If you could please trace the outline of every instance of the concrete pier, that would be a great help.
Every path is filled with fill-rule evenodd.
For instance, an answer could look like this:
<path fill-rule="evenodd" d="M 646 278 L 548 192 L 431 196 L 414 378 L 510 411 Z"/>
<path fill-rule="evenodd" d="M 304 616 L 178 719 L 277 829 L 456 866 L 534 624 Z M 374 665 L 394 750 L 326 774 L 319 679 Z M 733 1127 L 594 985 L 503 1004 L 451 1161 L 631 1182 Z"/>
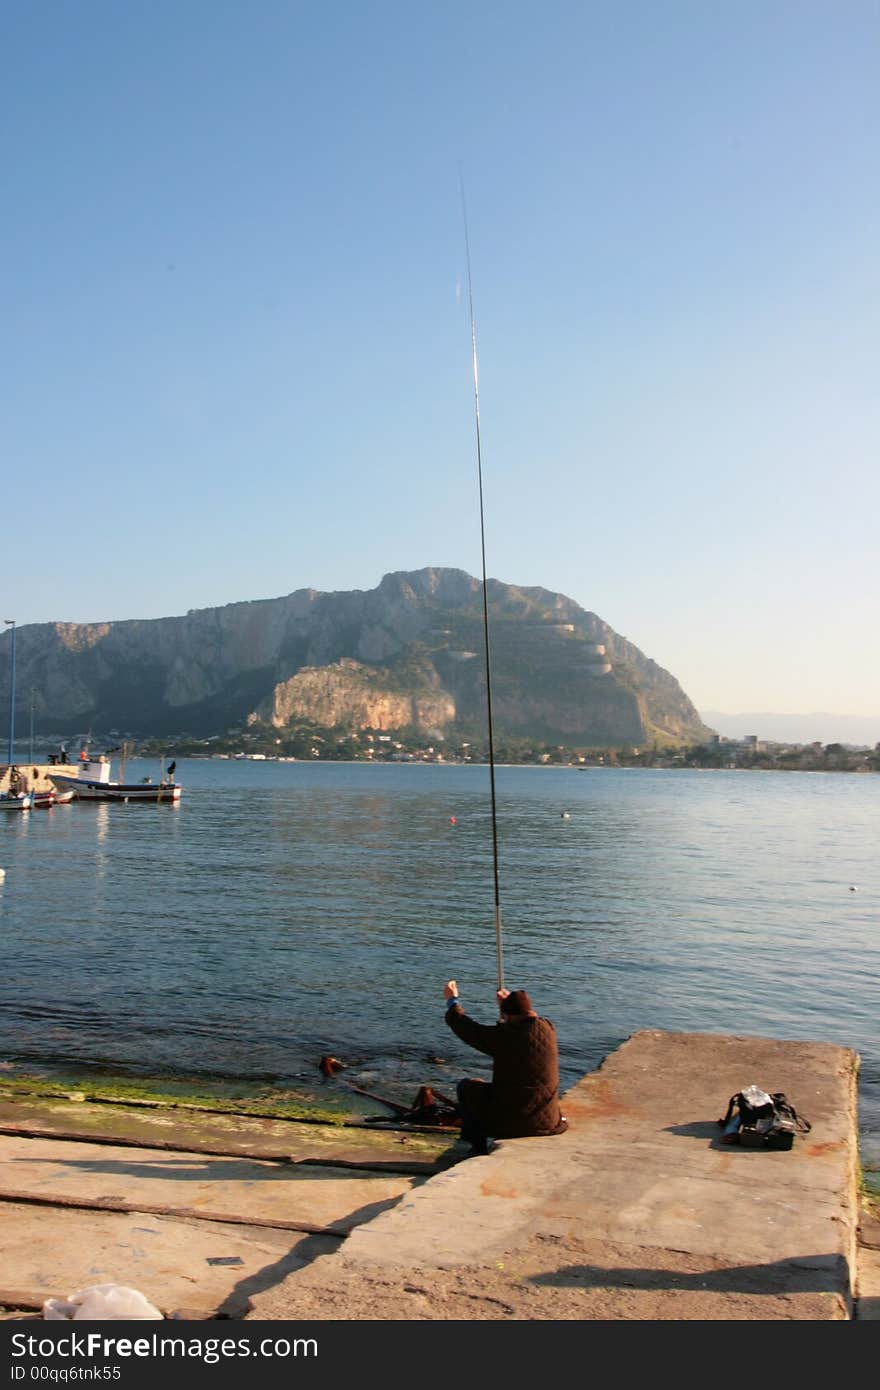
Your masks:
<path fill-rule="evenodd" d="M 489 1156 L 466 1160 L 450 1133 L 389 1132 L 19 1097 L 0 1099 L 0 1216 L 6 1232 L 1 1300 L 14 1318 L 90 1283 L 119 1282 L 139 1289 L 168 1316 L 314 1320 L 664 1319 L 833 1320 L 878 1315 L 877 1225 L 868 1220 L 861 1250 L 858 1243 L 857 1056 L 849 1049 L 817 1043 L 647 1031 L 634 1035 L 562 1099 L 570 1130 L 553 1138 L 502 1141 Z M 813 1126 L 788 1152 L 722 1146 L 717 1122 L 730 1095 L 753 1083 L 785 1094 Z"/>
<path fill-rule="evenodd" d="M 857 1056 L 847 1049 L 821 1044 L 648 1031 L 638 1033 L 564 1096 L 563 1107 L 571 1129 L 557 1138 L 505 1141 L 488 1157 L 469 1159 L 409 1194 L 396 1207 L 354 1232 L 341 1250 L 310 1265 L 253 1300 L 254 1318 L 590 1319 L 847 1319 L 853 1312 L 858 1224 L 856 1088 Z M 769 1091 L 783 1091 L 813 1127 L 788 1153 L 721 1146 L 717 1122 L 730 1096 L 752 1082 Z"/>

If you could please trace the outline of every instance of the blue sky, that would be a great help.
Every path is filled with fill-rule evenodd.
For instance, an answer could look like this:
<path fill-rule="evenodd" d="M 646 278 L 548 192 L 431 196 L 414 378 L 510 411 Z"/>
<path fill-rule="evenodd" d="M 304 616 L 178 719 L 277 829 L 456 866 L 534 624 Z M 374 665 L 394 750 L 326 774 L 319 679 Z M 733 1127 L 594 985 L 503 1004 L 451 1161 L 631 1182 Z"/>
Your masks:
<path fill-rule="evenodd" d="M 303 589 L 372 589 L 386 571 L 444 564 L 479 573 L 480 553 L 459 166 L 467 189 L 478 337 L 489 574 L 570 594 L 674 674 L 700 708 L 878 713 L 878 150 L 880 10 L 877 3 L 550 3 L 338 4 L 7 0 L 0 16 L 0 147 L 4 184 L 1 282 L 6 614 L 20 623 L 160 616 Z"/>

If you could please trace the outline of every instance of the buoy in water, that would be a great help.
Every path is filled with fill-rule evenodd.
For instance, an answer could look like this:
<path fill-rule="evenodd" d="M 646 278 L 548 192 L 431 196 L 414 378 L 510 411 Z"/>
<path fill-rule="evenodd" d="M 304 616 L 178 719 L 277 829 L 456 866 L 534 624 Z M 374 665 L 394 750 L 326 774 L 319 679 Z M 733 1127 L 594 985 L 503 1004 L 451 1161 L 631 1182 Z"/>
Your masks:
<path fill-rule="evenodd" d="M 561 819 L 570 819 L 570 812 L 564 809 L 561 813 Z"/>
<path fill-rule="evenodd" d="M 857 886 L 850 886 L 850 890 L 848 891 L 854 892 L 858 891 Z"/>
<path fill-rule="evenodd" d="M 454 826 L 457 822 L 457 821 L 455 816 L 450 816 L 449 819 L 449 823 Z"/>

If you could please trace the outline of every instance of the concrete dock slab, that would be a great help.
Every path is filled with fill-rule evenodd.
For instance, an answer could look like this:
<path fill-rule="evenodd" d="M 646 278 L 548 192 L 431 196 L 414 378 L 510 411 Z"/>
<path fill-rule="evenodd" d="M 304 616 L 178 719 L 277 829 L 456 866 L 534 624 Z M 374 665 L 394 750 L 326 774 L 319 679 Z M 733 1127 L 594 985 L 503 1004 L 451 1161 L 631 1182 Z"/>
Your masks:
<path fill-rule="evenodd" d="M 396 1134 L 292 1122 L 21 1098 L 0 1100 L 0 1218 L 4 1235 L 0 1303 L 17 1315 L 93 1283 L 118 1282 L 137 1288 L 167 1314 L 314 1320 L 673 1319 L 846 1319 L 858 1297 L 858 1316 L 873 1317 L 880 1302 L 876 1219 L 861 1211 L 863 1258 L 857 1265 L 856 1055 L 848 1049 L 815 1043 L 645 1031 L 630 1039 L 563 1097 L 570 1130 L 554 1138 L 502 1141 L 490 1156 L 460 1161 L 464 1148 L 450 1149 L 450 1135 Z M 751 1083 L 785 1093 L 813 1127 L 788 1153 L 723 1146 L 717 1121 L 730 1095 Z"/>
<path fill-rule="evenodd" d="M 50 1212 L 12 1203 L 2 1203 L 3 1267 L 0 1279 L 0 1306 L 38 1314 L 47 1297 L 66 1297 L 80 1289 L 104 1283 L 115 1283 L 135 1288 L 168 1317 L 181 1313 L 188 1317 L 216 1316 L 218 1310 L 240 1318 L 249 1305 L 249 1294 L 295 1270 L 315 1256 L 330 1251 L 339 1243 L 338 1238 L 150 1215 L 55 1209 Z"/>
<path fill-rule="evenodd" d="M 0 1135 L 0 1201 L 30 1200 L 65 1206 L 97 1204 L 115 1210 L 184 1212 L 207 1219 L 231 1218 L 254 1224 L 327 1228 L 344 1234 L 396 1202 L 418 1180 L 405 1175 L 365 1174 L 360 1171 L 184 1153 L 158 1153 L 151 1149 L 121 1148 Z"/>
<path fill-rule="evenodd" d="M 411 1136 L 362 1133 L 349 1148 L 346 1131 L 333 1127 L 316 1141 L 309 1125 L 245 1120 L 238 1136 L 234 1117 L 211 1117 L 209 1139 L 233 1151 L 222 1154 L 110 1143 L 106 1131 L 126 1127 L 126 1116 L 114 1107 L 96 1107 L 106 1119 L 86 1143 L 39 1131 L 48 1117 L 34 1101 L 15 1112 L 10 1102 L 6 1127 L 31 1133 L 0 1133 L 0 1215 L 3 1261 L 0 1277 L 0 1305 L 14 1316 L 39 1311 L 46 1297 L 65 1297 L 81 1287 L 107 1282 L 135 1287 L 167 1315 L 243 1317 L 249 1294 L 274 1283 L 309 1260 L 334 1249 L 358 1222 L 370 1220 L 425 1178 L 410 1172 Z M 82 1121 L 83 1105 L 68 1104 L 66 1112 L 53 1102 L 47 1125 L 65 1133 Z M 207 1137 L 200 1125 L 188 1131 L 185 1117 L 175 1110 L 171 1143 Z M 280 1150 L 284 1160 L 235 1154 L 236 1138 L 244 1145 Z M 426 1135 L 423 1155 L 448 1148 L 448 1140 Z M 393 1168 L 394 1148 L 407 1154 L 399 1172 Z M 362 1159 L 364 1166 L 344 1167 L 345 1155 Z M 308 1154 L 304 1161 L 289 1158 L 291 1151 Z M 434 1166 L 424 1161 L 414 1166 L 421 1172 Z"/>
<path fill-rule="evenodd" d="M 857 1194 L 856 1055 L 848 1049 L 823 1044 L 647 1031 L 637 1034 L 563 1097 L 570 1130 L 553 1138 L 503 1141 L 490 1156 L 468 1160 L 413 1191 L 394 1209 L 356 1230 L 338 1252 L 321 1258 L 255 1298 L 252 1317 L 261 1318 L 653 1318 L 842 1319 L 850 1316 L 856 1263 Z M 786 1094 L 813 1127 L 788 1153 L 721 1146 L 717 1121 L 732 1094 L 752 1083 Z"/>

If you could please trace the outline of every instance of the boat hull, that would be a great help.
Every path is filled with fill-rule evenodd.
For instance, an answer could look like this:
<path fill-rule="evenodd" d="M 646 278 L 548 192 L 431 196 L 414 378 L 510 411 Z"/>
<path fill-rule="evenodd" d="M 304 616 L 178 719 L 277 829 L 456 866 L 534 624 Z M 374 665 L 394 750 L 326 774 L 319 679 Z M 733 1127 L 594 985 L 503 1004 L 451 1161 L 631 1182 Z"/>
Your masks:
<path fill-rule="evenodd" d="M 33 809 L 48 808 L 55 805 L 68 804 L 75 798 L 72 790 L 57 790 L 33 792 Z"/>
<path fill-rule="evenodd" d="M 104 782 L 75 777 L 53 776 L 52 781 L 63 791 L 71 791 L 75 799 L 82 800 L 158 803 L 166 804 L 178 801 L 181 795 L 182 788 L 175 784 L 150 784 L 140 783 L 128 784 Z"/>

